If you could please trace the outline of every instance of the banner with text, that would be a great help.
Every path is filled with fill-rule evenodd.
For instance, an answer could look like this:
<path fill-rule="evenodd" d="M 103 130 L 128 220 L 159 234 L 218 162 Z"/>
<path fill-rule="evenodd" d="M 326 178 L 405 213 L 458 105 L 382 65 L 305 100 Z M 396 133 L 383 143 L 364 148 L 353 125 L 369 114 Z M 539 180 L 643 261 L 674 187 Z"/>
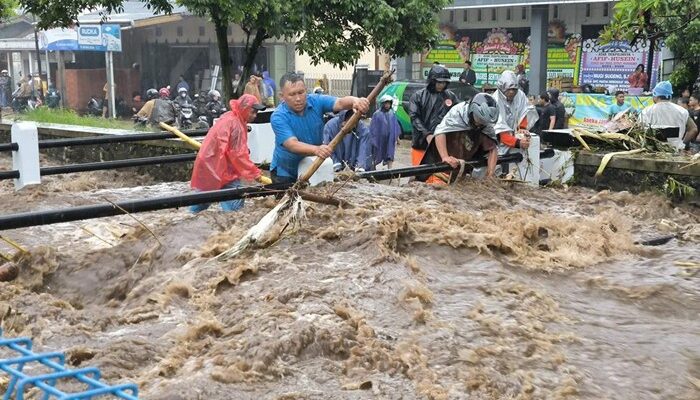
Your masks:
<path fill-rule="evenodd" d="M 579 83 L 584 84 L 589 83 L 596 86 L 612 87 L 617 90 L 629 90 L 628 78 L 639 64 L 646 65 L 648 55 L 647 48 L 649 43 L 641 43 L 631 47 L 627 42 L 615 41 L 605 45 L 600 44 L 594 39 L 587 39 L 583 45 Z M 658 70 L 660 54 L 656 51 L 653 58 L 653 72 Z M 651 80 L 650 87 L 656 85 L 656 73 L 650 73 Z"/>
<path fill-rule="evenodd" d="M 614 96 L 599 94 L 581 94 L 563 93 L 560 99 L 566 108 L 574 111 L 568 121 L 570 127 L 580 126 L 592 129 L 603 128 L 610 118 L 610 107 L 616 101 Z M 625 104 L 629 106 L 633 112 L 639 112 L 644 108 L 653 104 L 652 97 L 648 96 L 626 96 L 625 100 Z"/>

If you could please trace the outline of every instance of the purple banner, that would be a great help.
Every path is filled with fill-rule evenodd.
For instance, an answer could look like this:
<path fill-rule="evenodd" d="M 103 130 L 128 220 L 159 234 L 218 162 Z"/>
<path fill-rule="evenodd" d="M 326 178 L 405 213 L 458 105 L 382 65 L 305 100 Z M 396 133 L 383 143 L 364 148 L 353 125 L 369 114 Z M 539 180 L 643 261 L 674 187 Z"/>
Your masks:
<path fill-rule="evenodd" d="M 629 90 L 628 78 L 640 63 L 646 66 L 648 53 L 645 46 L 630 47 L 626 42 L 615 42 L 605 45 L 599 45 L 595 39 L 589 39 L 584 42 L 581 58 L 581 64 L 579 84 L 591 84 L 595 86 L 613 87 L 620 90 Z M 651 80 L 650 87 L 656 85 L 656 72 L 659 66 L 659 52 L 655 52 L 653 62 L 652 72 L 648 74 Z"/>

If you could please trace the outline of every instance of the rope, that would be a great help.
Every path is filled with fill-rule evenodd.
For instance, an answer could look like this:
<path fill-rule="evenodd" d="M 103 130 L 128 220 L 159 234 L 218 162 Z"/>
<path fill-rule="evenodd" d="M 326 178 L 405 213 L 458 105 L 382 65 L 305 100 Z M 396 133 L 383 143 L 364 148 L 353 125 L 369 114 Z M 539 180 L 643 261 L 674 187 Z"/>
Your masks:
<path fill-rule="evenodd" d="M 449 184 L 453 185 L 457 182 L 457 178 L 458 178 L 464 175 L 464 173 L 466 166 L 466 161 L 461 159 L 459 159 L 460 166 L 457 175 L 456 179 L 452 179 L 452 174 L 454 174 L 454 170 L 450 173 L 450 177 Z"/>

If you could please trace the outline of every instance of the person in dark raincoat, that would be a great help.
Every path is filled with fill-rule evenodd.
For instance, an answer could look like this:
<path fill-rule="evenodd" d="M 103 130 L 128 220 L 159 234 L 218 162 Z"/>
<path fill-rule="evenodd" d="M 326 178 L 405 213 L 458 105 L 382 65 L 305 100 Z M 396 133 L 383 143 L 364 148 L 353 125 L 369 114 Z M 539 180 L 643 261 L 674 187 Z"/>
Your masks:
<path fill-rule="evenodd" d="M 442 65 L 437 64 L 432 67 L 428 73 L 426 87 L 415 92 L 410 98 L 408 111 L 413 129 L 412 136 L 412 165 L 419 165 L 426 150 L 434 135 L 434 130 L 452 106 L 458 102 L 457 96 L 451 91 L 447 89 L 451 79 L 450 71 Z"/>
<path fill-rule="evenodd" d="M 494 124 L 498 121 L 499 111 L 496 100 L 490 95 L 486 93 L 479 93 L 469 102 L 462 102 L 453 107 L 435 129 L 435 135 L 422 160 L 422 164 L 426 165 L 444 162 L 456 169 L 460 167 L 462 160 L 467 161 L 486 156 L 487 160 L 486 178 L 494 177 L 498 159 L 498 138 L 494 129 Z M 430 182 L 429 177 L 425 176 L 416 179 Z M 438 177 L 442 174 L 437 174 L 432 177 Z"/>
<path fill-rule="evenodd" d="M 331 156 L 334 163 L 334 170 L 338 171 L 347 167 L 352 170 L 364 170 L 373 169 L 373 163 L 370 146 L 370 135 L 367 126 L 360 120 L 354 130 L 344 137 L 342 142 L 337 145 Z M 323 132 L 323 144 L 329 144 L 341 130 L 345 124 L 354 113 L 349 110 L 344 110 L 339 112 L 336 116 L 326 123 Z"/>
<path fill-rule="evenodd" d="M 370 134 L 371 150 L 373 161 L 372 169 L 383 162 L 390 170 L 393 164 L 396 146 L 400 138 L 401 130 L 398 120 L 392 107 L 393 103 L 393 98 L 389 95 L 385 95 L 380 98 L 380 107 L 373 115 L 371 121 L 369 130 Z"/>

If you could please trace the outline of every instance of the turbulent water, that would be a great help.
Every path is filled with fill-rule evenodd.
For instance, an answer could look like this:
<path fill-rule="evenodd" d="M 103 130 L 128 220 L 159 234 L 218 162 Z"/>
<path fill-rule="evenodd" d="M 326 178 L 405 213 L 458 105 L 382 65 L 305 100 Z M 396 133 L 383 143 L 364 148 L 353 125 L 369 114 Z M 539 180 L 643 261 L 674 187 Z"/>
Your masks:
<path fill-rule="evenodd" d="M 197 215 L 172 210 L 7 231 L 2 234 L 29 248 L 30 255 L 19 258 L 20 276 L 13 282 L 0 283 L 0 319 L 6 336 L 31 336 L 37 350 L 67 352 L 72 366 L 98 366 L 109 382 L 137 381 L 143 399 L 527 399 L 556 398 L 617 399 L 697 399 L 700 395 L 700 217 L 697 207 L 674 205 L 660 195 L 600 192 L 583 189 L 535 189 L 516 183 L 466 181 L 448 189 L 416 183 L 397 185 L 350 183 L 336 193 L 355 207 L 344 209 L 310 203 L 304 224 L 269 247 L 248 251 L 231 262 L 212 261 L 213 256 L 228 249 L 277 202 L 273 199 L 248 200 L 243 213 L 222 213 L 217 206 Z M 14 194 L 8 182 L 0 183 L 2 214 L 186 192 L 186 183 L 145 184 L 141 177 L 109 172 L 50 178 L 42 187 Z M 634 241 L 676 233 L 678 238 L 658 247 L 637 246 Z"/>

